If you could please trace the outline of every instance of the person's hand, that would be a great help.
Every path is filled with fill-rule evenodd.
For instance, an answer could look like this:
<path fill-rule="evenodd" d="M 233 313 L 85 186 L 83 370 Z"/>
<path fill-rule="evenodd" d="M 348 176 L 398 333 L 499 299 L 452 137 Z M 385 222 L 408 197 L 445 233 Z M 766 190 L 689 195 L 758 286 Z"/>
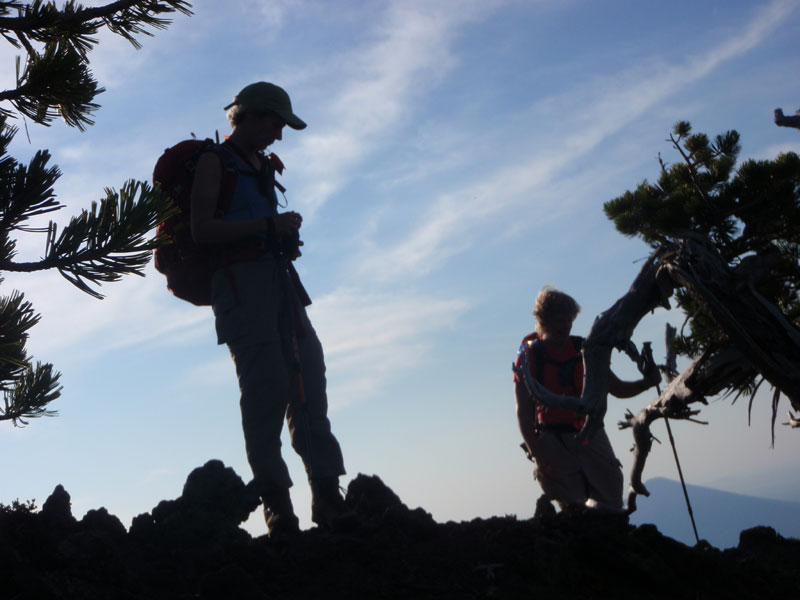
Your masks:
<path fill-rule="evenodd" d="M 289 259 L 293 261 L 302 256 L 302 252 L 300 250 L 300 246 L 304 246 L 304 242 L 302 240 L 298 240 L 297 242 L 297 246 L 292 255 Z"/>
<path fill-rule="evenodd" d="M 302 217 L 299 213 L 292 211 L 284 213 L 280 213 L 272 218 L 275 228 L 276 233 L 281 234 L 289 234 L 299 229 L 302 224 Z"/>
<path fill-rule="evenodd" d="M 661 374 L 658 366 L 652 361 L 648 366 L 644 374 L 643 381 L 646 385 L 648 389 L 657 385 L 661 382 Z"/>

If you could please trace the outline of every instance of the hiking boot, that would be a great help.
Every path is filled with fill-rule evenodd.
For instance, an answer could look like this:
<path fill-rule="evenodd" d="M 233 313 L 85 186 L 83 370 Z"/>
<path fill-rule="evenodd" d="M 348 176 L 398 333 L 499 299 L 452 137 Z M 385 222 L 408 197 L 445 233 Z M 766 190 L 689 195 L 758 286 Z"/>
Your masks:
<path fill-rule="evenodd" d="M 263 495 L 265 519 L 268 529 L 270 539 L 284 539 L 300 533 L 299 521 L 294 512 L 288 488 L 274 488 Z"/>
<path fill-rule="evenodd" d="M 312 499 L 312 521 L 321 527 L 337 532 L 353 531 L 358 525 L 358 519 L 354 511 L 348 509 L 340 492 L 338 482 L 338 477 L 316 479 L 311 481 Z"/>

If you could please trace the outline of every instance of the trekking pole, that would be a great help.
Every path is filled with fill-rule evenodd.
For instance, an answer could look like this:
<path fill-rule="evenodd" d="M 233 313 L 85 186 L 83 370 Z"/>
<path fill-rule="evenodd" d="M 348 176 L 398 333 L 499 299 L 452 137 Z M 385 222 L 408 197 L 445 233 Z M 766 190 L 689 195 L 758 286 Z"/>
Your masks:
<path fill-rule="evenodd" d="M 676 464 L 693 530 L 698 545 L 700 541 L 698 534 L 691 504 L 678 455 L 675 442 L 668 417 L 664 416 L 664 419 Z M 645 367 L 642 371 L 646 370 L 646 366 L 654 363 L 652 352 L 652 348 L 650 342 L 644 342 L 642 348 L 643 364 Z M 661 393 L 660 384 L 656 384 L 656 390 L 660 398 Z"/>
<path fill-rule="evenodd" d="M 664 418 L 667 430 L 677 467 L 687 507 L 696 541 L 699 545 L 700 540 L 698 534 L 692 508 L 688 493 L 677 452 L 675 443 L 669 420 L 666 416 Z"/>

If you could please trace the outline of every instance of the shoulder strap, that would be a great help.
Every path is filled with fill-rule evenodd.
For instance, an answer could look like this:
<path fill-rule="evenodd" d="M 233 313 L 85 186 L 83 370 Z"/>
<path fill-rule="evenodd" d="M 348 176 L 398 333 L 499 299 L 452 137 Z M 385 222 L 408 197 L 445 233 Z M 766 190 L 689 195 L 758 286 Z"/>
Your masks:
<path fill-rule="evenodd" d="M 220 190 L 217 207 L 216 215 L 224 215 L 230 208 L 239 172 L 239 169 L 234 158 L 221 144 L 209 146 L 207 151 L 215 154 L 220 161 L 221 171 L 221 175 Z"/>
<path fill-rule="evenodd" d="M 581 352 L 584 338 L 577 336 L 569 336 L 576 351 L 576 355 L 564 360 L 558 360 L 551 357 L 546 351 L 543 343 L 537 339 L 529 344 L 533 352 L 532 356 L 535 363 L 535 379 L 544 385 L 544 367 L 546 363 L 557 365 L 559 378 L 565 386 L 570 382 L 575 369 L 582 359 Z"/>
<path fill-rule="evenodd" d="M 547 360 L 544 344 L 539 339 L 535 339 L 528 343 L 532 351 L 532 355 L 531 356 L 534 362 L 535 368 L 535 372 L 534 376 L 536 380 L 543 384 L 544 384 L 544 380 L 543 373 L 544 365 Z"/>

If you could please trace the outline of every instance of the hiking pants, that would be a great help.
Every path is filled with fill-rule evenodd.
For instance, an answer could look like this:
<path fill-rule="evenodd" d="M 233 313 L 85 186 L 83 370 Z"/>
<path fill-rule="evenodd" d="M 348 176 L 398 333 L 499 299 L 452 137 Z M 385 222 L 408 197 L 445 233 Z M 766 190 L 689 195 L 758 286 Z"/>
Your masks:
<path fill-rule="evenodd" d="M 289 488 L 292 484 L 288 469 L 281 455 L 281 434 L 284 418 L 287 422 L 292 446 L 302 459 L 309 479 L 340 476 L 345 473 L 340 446 L 333 434 L 327 415 L 325 366 L 322 347 L 305 311 L 281 271 L 281 264 L 273 258 L 255 261 L 236 263 L 215 273 L 212 284 L 212 301 L 219 344 L 227 343 L 235 364 L 241 393 L 240 404 L 247 455 L 254 476 L 261 489 L 271 486 Z M 301 406 L 292 331 L 293 327 L 296 331 L 305 404 Z"/>
<path fill-rule="evenodd" d="M 535 476 L 545 494 L 557 501 L 562 508 L 571 505 L 584 505 L 588 498 L 617 509 L 622 509 L 623 477 L 620 464 L 614 453 L 604 428 L 600 428 L 590 440 L 576 440 L 574 434 L 543 431 L 536 436 L 532 450 L 536 463 Z"/>

